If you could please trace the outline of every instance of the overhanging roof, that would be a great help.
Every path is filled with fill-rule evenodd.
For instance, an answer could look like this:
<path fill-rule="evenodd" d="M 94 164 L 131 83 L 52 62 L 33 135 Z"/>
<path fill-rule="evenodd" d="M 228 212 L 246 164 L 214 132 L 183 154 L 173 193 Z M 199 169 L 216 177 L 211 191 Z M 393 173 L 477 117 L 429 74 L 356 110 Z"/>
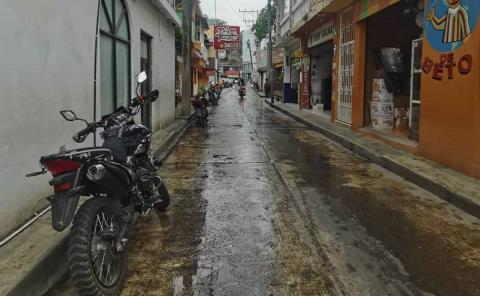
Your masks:
<path fill-rule="evenodd" d="M 167 20 L 171 22 L 175 27 L 180 28 L 182 27 L 182 24 L 174 9 L 167 1 L 168 0 L 150 0 L 154 5 L 167 19 Z"/>
<path fill-rule="evenodd" d="M 338 12 L 345 8 L 349 5 L 353 3 L 353 0 L 316 0 L 315 3 L 310 3 L 310 7 L 309 11 L 303 19 L 292 26 L 291 31 L 292 35 L 299 35 L 303 34 L 304 29 L 309 26 L 317 26 L 321 23 L 326 23 L 325 19 L 328 20 L 332 13 Z M 325 20 L 321 20 L 322 17 Z"/>

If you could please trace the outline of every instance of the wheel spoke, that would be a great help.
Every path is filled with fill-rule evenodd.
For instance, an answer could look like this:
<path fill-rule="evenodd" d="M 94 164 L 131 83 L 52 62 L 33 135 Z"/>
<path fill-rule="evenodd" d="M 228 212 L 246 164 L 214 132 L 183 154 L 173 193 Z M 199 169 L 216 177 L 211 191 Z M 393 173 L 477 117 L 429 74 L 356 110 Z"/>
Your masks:
<path fill-rule="evenodd" d="M 105 217 L 105 213 L 102 211 L 101 215 L 102 213 L 102 221 L 104 224 L 105 228 L 108 228 L 108 223 L 106 218 Z"/>
<path fill-rule="evenodd" d="M 94 256 L 91 261 L 94 263 L 96 263 L 97 260 L 99 256 L 100 252 L 104 252 L 102 251 L 97 251 L 94 255 Z"/>
<path fill-rule="evenodd" d="M 112 264 L 110 261 L 107 268 L 107 270 L 105 278 L 105 283 L 108 284 L 108 277 L 110 273 L 110 269 Z"/>
<path fill-rule="evenodd" d="M 121 260 L 122 256 L 116 256 L 116 250 L 115 239 L 122 224 L 122 220 L 107 207 L 98 210 L 95 216 L 93 224 L 91 228 L 91 242 L 90 259 L 92 263 L 92 270 L 100 284 L 106 286 L 114 285 L 118 278 L 118 260 Z"/>
<path fill-rule="evenodd" d="M 100 267 L 100 271 L 98 276 L 100 281 L 101 281 L 103 268 L 104 264 L 104 260 L 105 260 L 106 253 L 104 251 L 102 258 L 101 264 Z"/>
<path fill-rule="evenodd" d="M 100 219 L 99 214 L 97 214 L 96 219 L 95 229 L 97 229 L 97 223 L 100 227 L 101 232 L 103 232 L 103 228 L 102 223 Z"/>

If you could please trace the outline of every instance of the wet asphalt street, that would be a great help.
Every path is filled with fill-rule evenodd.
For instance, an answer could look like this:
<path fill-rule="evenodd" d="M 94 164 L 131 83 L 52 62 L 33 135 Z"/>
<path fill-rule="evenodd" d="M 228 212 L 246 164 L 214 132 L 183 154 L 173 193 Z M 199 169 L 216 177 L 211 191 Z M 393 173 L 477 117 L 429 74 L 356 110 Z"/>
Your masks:
<path fill-rule="evenodd" d="M 429 193 L 346 150 L 284 115 L 273 110 L 250 91 L 245 101 L 239 101 L 235 88 L 224 90 L 218 107 L 211 111 L 207 128 L 192 128 L 182 139 L 164 163 L 160 171 L 172 196 L 173 204 L 165 213 L 152 214 L 135 225 L 129 244 L 129 273 L 121 295 L 430 295 L 461 296 L 480 295 L 480 221 L 464 213 Z M 58 284 L 48 295 L 74 295 L 69 279 Z"/>

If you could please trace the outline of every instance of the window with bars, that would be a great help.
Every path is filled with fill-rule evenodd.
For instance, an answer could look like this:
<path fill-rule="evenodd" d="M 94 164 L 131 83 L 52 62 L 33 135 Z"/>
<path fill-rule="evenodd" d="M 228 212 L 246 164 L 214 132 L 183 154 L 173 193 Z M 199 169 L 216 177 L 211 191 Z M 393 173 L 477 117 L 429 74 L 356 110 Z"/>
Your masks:
<path fill-rule="evenodd" d="M 130 34 L 129 29 L 128 16 L 125 4 L 122 0 L 101 0 L 99 15 L 100 53 L 100 74 L 101 104 L 101 114 L 105 115 L 110 113 L 120 106 L 125 106 L 129 103 L 130 89 Z"/>

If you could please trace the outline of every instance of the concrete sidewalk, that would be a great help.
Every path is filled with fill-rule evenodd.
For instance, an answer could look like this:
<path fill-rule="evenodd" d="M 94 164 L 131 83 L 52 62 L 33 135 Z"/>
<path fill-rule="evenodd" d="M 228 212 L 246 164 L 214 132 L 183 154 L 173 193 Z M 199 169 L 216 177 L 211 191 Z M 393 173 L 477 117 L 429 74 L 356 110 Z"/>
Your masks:
<path fill-rule="evenodd" d="M 264 92 L 260 91 L 257 91 L 255 92 L 259 97 L 264 98 L 266 97 Z"/>
<path fill-rule="evenodd" d="M 332 123 L 327 119 L 310 112 L 298 110 L 297 107 L 281 103 L 271 104 L 268 100 L 264 100 L 266 104 L 318 132 L 376 164 L 385 168 L 454 205 L 466 212 L 480 219 L 480 181 L 452 170 L 444 166 L 419 156 L 417 156 L 372 138 L 364 134 L 358 133 L 337 124 Z"/>
<path fill-rule="evenodd" d="M 59 232 L 54 231 L 51 226 L 51 213 L 47 212 L 33 224 L 0 249 L 0 295 L 28 295 L 32 296 L 43 295 L 68 271 L 68 263 L 66 257 L 66 248 L 68 243 L 69 229 Z M 163 160 L 169 153 L 171 149 L 177 142 L 189 126 L 189 117 L 177 118 L 170 126 L 155 133 L 152 138 L 152 152 L 158 159 Z"/>

